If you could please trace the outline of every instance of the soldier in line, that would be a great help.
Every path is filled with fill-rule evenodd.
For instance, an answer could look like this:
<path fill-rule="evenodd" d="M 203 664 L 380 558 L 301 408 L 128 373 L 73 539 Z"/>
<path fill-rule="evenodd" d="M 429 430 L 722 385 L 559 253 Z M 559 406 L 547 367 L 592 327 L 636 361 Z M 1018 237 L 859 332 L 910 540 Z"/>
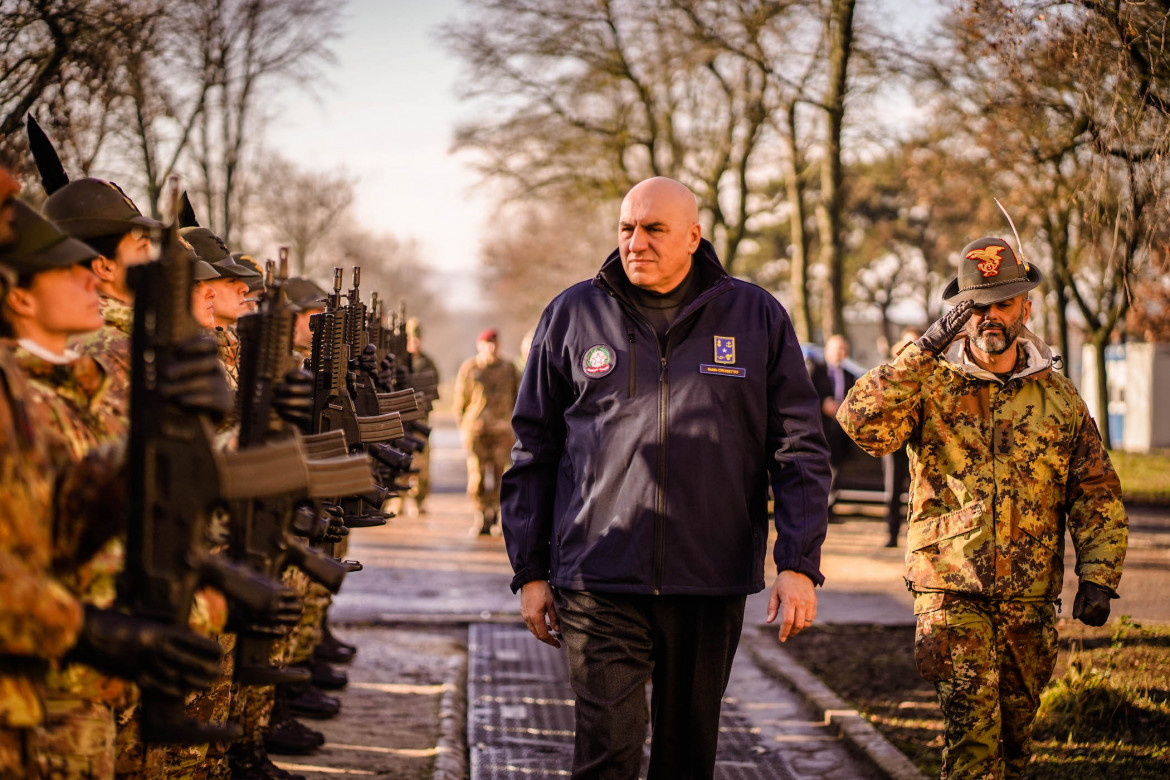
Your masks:
<path fill-rule="evenodd" d="M 1128 526 L 1118 479 L 1089 412 L 1070 381 L 1053 369 L 1051 348 L 1025 327 L 1032 307 L 1027 293 L 1042 281 L 1038 269 L 1019 260 L 1006 240 L 985 237 L 969 244 L 960 255 L 958 274 L 944 292 L 944 302 L 955 306 L 891 362 L 875 368 L 858 380 L 837 416 L 845 430 L 863 449 L 878 457 L 907 443 L 914 484 L 907 536 L 907 586 L 915 593 L 916 663 L 923 677 L 935 685 L 944 717 L 943 779 L 1020 778 L 1031 758 L 1031 732 L 1041 692 L 1051 676 L 1057 653 L 1054 606 L 1062 590 L 1065 530 L 1070 531 L 1076 553 L 1079 584 L 1072 616 L 1094 627 L 1105 623 L 1122 573 Z"/>
<path fill-rule="evenodd" d="M 161 223 L 143 216 L 131 200 L 112 184 L 98 179 L 86 178 L 72 181 L 50 194 L 43 207 L 45 216 L 64 232 L 94 248 L 100 255 L 90 263 L 90 269 L 97 278 L 103 324 L 99 329 L 76 337 L 71 345 L 83 354 L 99 357 L 110 373 L 111 386 L 104 397 L 114 415 L 127 417 L 131 352 L 130 339 L 133 317 L 133 294 L 127 284 L 127 268 L 152 260 L 156 253 L 153 242 L 163 227 Z"/>
<path fill-rule="evenodd" d="M 414 453 L 411 462 L 411 468 L 417 472 L 409 477 L 410 489 L 407 495 L 414 500 L 413 508 L 414 514 L 426 514 L 425 500 L 429 494 L 429 475 L 430 451 L 429 438 L 422 448 Z M 421 350 L 421 326 L 417 317 L 410 317 L 405 324 L 408 364 L 407 368 L 411 373 L 420 372 L 432 372 L 437 385 L 438 375 L 437 366 L 432 358 Z M 424 418 L 422 422 L 427 423 L 428 419 Z"/>
<path fill-rule="evenodd" d="M 480 333 L 476 342 L 477 354 L 462 364 L 455 380 L 453 409 L 467 454 L 468 492 L 476 507 L 476 516 L 472 531 L 481 535 L 490 535 L 499 518 L 500 480 L 510 463 L 511 448 L 515 440 L 512 432 L 511 415 L 518 394 L 520 375 L 513 363 L 498 356 L 498 331 L 489 328 Z M 490 470 L 491 482 L 486 480 Z"/>
<path fill-rule="evenodd" d="M 6 498 L 0 517 L 0 577 L 7 602 L 18 608 L 15 623 L 2 614 L 5 669 L 0 706 L 0 777 L 114 777 L 115 733 L 112 706 L 132 699 L 136 691 L 125 679 L 184 679 L 201 686 L 209 681 L 218 660 L 218 646 L 184 630 L 153 625 L 107 608 L 114 599 L 114 578 L 121 566 L 119 458 L 95 445 L 121 433 L 122 423 L 103 415 L 97 401 L 106 382 L 100 366 L 65 349 L 69 335 L 101 325 L 95 279 L 86 266 L 98 253 L 61 233 L 26 204 L 16 202 L 18 242 L 0 253 L 0 267 L 11 273 L 1 319 L 8 336 L 19 339 L 0 348 L 5 377 L 5 415 L 9 436 L 4 436 L 2 491 Z M 52 670 L 41 659 L 59 657 L 73 643 L 64 664 Z M 55 495 L 51 486 L 55 480 L 66 487 Z M 78 475 L 72 487 L 61 476 Z"/>

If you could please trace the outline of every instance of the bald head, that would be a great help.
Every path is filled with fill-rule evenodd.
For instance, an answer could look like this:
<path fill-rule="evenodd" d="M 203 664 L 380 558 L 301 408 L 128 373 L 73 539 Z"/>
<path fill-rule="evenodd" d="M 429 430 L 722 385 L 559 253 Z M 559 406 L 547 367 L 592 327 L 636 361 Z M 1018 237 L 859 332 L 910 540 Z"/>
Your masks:
<path fill-rule="evenodd" d="M 691 257 L 698 247 L 701 239 L 697 202 L 692 192 L 680 182 L 663 177 L 655 177 L 636 184 L 623 199 L 619 224 L 619 252 L 626 275 L 635 286 L 664 294 L 674 289 L 686 276 L 691 266 Z"/>

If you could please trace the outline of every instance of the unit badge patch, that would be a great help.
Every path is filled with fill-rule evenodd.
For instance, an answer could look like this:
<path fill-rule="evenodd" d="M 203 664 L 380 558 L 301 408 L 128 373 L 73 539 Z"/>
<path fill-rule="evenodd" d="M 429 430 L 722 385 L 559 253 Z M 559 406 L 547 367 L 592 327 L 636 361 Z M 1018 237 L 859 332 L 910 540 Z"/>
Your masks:
<path fill-rule="evenodd" d="M 587 377 L 594 378 L 601 378 L 612 372 L 616 365 L 616 354 L 612 347 L 604 344 L 600 344 L 591 347 L 585 351 L 582 360 L 582 368 Z"/>
<path fill-rule="evenodd" d="M 714 362 L 717 364 L 734 364 L 736 360 L 735 349 L 735 341 L 734 337 L 719 336 L 714 336 Z"/>

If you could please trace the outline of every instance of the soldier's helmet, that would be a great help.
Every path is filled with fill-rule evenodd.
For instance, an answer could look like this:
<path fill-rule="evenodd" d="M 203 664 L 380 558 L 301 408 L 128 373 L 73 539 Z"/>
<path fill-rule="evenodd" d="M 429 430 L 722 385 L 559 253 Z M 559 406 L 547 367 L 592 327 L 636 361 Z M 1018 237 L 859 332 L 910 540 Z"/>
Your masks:
<path fill-rule="evenodd" d="M 1038 268 L 1019 259 L 1007 241 L 993 237 L 984 237 L 969 243 L 961 252 L 957 277 L 948 284 L 943 293 L 944 302 L 953 306 L 968 299 L 978 306 L 988 306 L 1022 294 L 1038 286 L 1043 278 Z"/>
<path fill-rule="evenodd" d="M 179 235 L 190 244 L 199 259 L 213 265 L 225 260 L 230 260 L 231 256 L 226 244 L 223 239 L 213 233 L 210 229 L 199 227 L 187 227 L 179 229 Z"/>
<path fill-rule="evenodd" d="M 68 235 L 40 214 L 31 206 L 22 200 L 14 199 L 13 206 L 15 211 L 13 225 L 17 238 L 15 243 L 0 251 L 0 264 L 15 274 L 29 275 L 56 268 L 68 267 L 94 259 L 99 255 L 92 247 Z"/>
<path fill-rule="evenodd" d="M 43 214 L 61 230 L 74 238 L 82 240 L 125 234 L 136 227 L 159 232 L 165 227 L 162 223 L 144 216 L 130 198 L 114 183 L 94 178 L 85 178 L 71 181 L 52 193 L 43 205 Z"/>

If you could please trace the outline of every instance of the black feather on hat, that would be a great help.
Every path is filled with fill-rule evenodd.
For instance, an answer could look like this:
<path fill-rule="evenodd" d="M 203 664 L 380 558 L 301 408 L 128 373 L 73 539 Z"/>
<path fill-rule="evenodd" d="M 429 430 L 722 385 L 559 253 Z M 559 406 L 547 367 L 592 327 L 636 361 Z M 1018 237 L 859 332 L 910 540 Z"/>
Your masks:
<path fill-rule="evenodd" d="M 69 178 L 52 143 L 32 114 L 28 113 L 26 122 L 26 126 L 30 149 L 33 155 L 46 194 L 51 195 L 69 183 Z"/>
<path fill-rule="evenodd" d="M 199 227 L 199 223 L 192 204 L 186 191 L 183 191 L 180 201 L 180 207 L 178 215 L 178 224 L 180 228 Z"/>

